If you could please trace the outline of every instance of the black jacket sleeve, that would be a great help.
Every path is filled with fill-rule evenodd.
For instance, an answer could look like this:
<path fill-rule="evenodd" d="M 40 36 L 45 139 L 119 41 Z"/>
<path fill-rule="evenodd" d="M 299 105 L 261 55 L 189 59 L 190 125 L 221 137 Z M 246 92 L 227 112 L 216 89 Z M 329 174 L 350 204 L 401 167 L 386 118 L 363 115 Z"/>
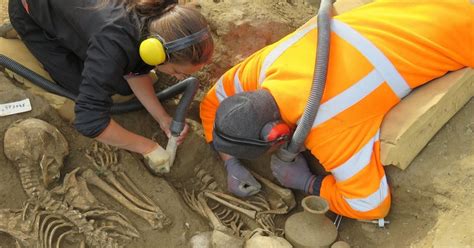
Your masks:
<path fill-rule="evenodd" d="M 123 76 L 126 71 L 130 71 L 129 64 L 137 61 L 137 41 L 132 32 L 120 23 L 112 24 L 107 25 L 99 32 L 90 39 L 84 64 L 84 69 L 82 75 L 82 82 L 79 89 L 79 94 L 76 100 L 75 111 L 76 116 L 74 123 L 76 129 L 85 136 L 90 137 L 97 137 L 108 125 L 110 121 L 110 109 L 113 103 L 111 97 L 113 93 L 117 92 L 119 87 L 128 86 Z"/>

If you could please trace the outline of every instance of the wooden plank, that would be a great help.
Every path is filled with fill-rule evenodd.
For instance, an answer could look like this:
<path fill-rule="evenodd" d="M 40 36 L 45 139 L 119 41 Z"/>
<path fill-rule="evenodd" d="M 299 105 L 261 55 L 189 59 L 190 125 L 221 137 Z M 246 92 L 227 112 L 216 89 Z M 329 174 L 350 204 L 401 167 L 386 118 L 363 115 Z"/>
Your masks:
<path fill-rule="evenodd" d="M 474 95 L 474 69 L 470 68 L 465 68 L 455 72 L 451 72 L 440 78 L 434 80 L 414 90 L 387 114 L 382 124 L 380 140 L 381 140 L 381 162 L 385 165 L 393 165 L 402 169 L 406 169 L 411 162 L 443 125 L 469 101 Z"/>

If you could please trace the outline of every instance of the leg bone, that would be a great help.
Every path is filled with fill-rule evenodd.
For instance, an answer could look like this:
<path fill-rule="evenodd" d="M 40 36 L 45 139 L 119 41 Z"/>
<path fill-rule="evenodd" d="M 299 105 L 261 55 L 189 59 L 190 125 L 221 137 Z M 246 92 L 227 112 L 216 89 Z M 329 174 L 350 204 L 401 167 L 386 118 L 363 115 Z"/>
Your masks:
<path fill-rule="evenodd" d="M 97 187 L 112 197 L 117 201 L 134 213 L 146 220 L 153 228 L 158 228 L 160 229 L 167 225 L 171 224 L 170 220 L 162 213 L 156 213 L 146 210 L 139 208 L 131 202 L 119 192 L 110 186 L 96 175 L 92 170 L 88 169 L 82 173 L 82 177 L 89 183 Z"/>
<path fill-rule="evenodd" d="M 117 173 L 120 178 L 131 188 L 134 192 L 146 202 L 150 205 L 156 208 L 159 208 L 153 201 L 140 190 L 138 188 L 128 176 L 127 174 L 122 171 L 118 171 Z"/>
<path fill-rule="evenodd" d="M 209 198 L 218 202 L 223 205 L 241 213 L 246 215 L 247 216 L 252 219 L 255 219 L 256 217 L 257 212 L 253 210 L 246 209 L 235 205 L 226 201 L 227 200 L 222 199 L 210 192 L 204 192 L 204 195 Z"/>
<path fill-rule="evenodd" d="M 152 206 L 147 203 L 146 203 L 139 199 L 128 191 L 125 188 L 115 177 L 112 173 L 107 173 L 106 176 L 107 181 L 113 186 L 132 203 L 143 209 L 154 212 L 162 212 L 163 211 L 156 206 Z"/>
<path fill-rule="evenodd" d="M 209 207 L 203 194 L 204 193 L 200 193 L 197 197 L 199 202 L 201 205 L 207 217 L 207 218 L 211 223 L 211 224 L 215 230 L 226 232 L 231 231 L 226 227 L 225 227 L 212 211 Z"/>
<path fill-rule="evenodd" d="M 254 210 L 258 212 L 263 210 L 257 206 L 254 205 L 235 197 L 221 192 L 211 191 L 206 191 L 206 193 L 214 195 L 218 197 L 237 204 Z"/>

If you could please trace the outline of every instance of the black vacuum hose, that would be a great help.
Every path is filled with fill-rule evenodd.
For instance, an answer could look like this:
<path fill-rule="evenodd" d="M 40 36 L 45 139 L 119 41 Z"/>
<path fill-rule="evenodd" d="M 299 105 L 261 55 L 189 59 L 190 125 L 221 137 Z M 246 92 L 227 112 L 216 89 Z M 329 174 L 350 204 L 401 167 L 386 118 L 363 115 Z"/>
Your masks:
<path fill-rule="evenodd" d="M 51 82 L 35 72 L 31 70 L 11 59 L 5 56 L 0 54 L 0 65 L 5 67 L 23 77 L 29 81 L 42 88 L 49 92 L 74 100 L 77 97 L 72 93 L 58 85 L 52 82 Z"/>
<path fill-rule="evenodd" d="M 190 77 L 177 83 L 157 93 L 156 94 L 157 98 L 162 101 L 169 99 L 181 93 L 185 92 L 184 94 L 189 91 L 189 87 L 193 88 L 195 83 L 196 85 L 194 93 L 189 100 L 188 107 L 193 98 L 196 90 L 199 83 L 197 79 L 193 77 Z M 112 114 L 117 114 L 135 111 L 143 108 L 143 106 L 136 98 L 127 102 L 121 103 L 117 103 L 112 106 L 111 111 Z M 184 100 L 185 96 L 183 95 L 178 106 L 179 107 Z M 180 118 L 184 119 L 185 117 L 183 114 L 182 118 L 179 112 Z M 178 112 L 175 113 L 175 119 L 177 116 Z M 186 112 L 184 110 L 184 115 Z"/>
<path fill-rule="evenodd" d="M 171 133 L 175 136 L 179 136 L 185 125 L 185 117 L 192 101 L 197 91 L 199 85 L 199 81 L 194 77 L 190 77 L 180 82 L 181 87 L 184 91 L 176 110 L 170 128 Z"/>
<path fill-rule="evenodd" d="M 70 99 L 74 101 L 77 96 L 63 87 L 46 79 L 40 75 L 4 55 L 0 55 L 0 65 L 5 67 L 47 91 Z M 197 79 L 191 77 L 171 86 L 164 90 L 157 93 L 156 95 L 159 100 L 163 101 L 183 92 L 185 92 L 180 102 L 174 119 L 184 123 L 184 120 L 187 108 L 192 100 L 199 84 Z M 117 103 L 112 106 L 111 111 L 112 114 L 119 114 L 138 110 L 143 108 L 143 105 L 137 100 L 135 99 L 130 101 L 122 103 Z"/>

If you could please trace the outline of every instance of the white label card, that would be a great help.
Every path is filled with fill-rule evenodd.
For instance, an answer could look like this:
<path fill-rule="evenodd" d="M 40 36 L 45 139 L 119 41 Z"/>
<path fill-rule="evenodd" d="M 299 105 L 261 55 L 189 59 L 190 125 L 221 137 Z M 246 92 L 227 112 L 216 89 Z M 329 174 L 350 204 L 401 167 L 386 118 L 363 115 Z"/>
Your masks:
<path fill-rule="evenodd" d="M 13 102 L 2 104 L 0 104 L 0 117 L 5 116 L 21 113 L 31 111 L 32 109 L 31 104 L 29 99 L 24 99 L 24 100 Z"/>

